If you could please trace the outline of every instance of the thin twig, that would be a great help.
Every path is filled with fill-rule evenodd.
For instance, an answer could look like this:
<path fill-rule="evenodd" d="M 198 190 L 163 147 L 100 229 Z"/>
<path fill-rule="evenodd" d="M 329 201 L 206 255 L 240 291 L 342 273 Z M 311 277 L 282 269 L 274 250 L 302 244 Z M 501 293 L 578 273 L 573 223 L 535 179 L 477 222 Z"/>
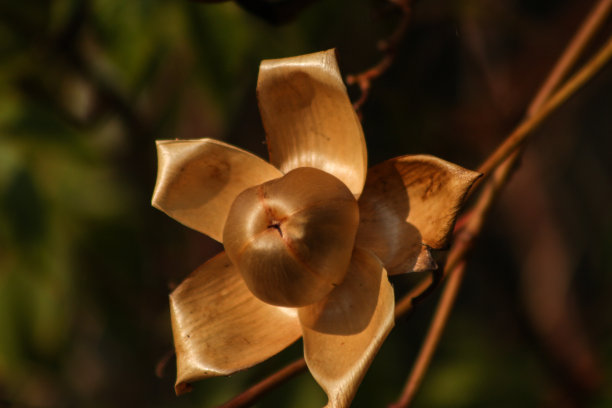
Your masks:
<path fill-rule="evenodd" d="M 479 202 L 481 207 L 474 210 L 469 220 L 474 222 L 473 227 L 467 228 L 458 234 L 455 240 L 455 244 L 450 252 L 445 269 L 445 276 L 451 276 L 456 273 L 458 267 L 463 264 L 463 259 L 472 246 L 474 239 L 479 232 L 486 213 L 491 206 L 493 199 L 504 184 L 509 174 L 510 164 L 506 163 L 507 170 L 493 179 L 498 180 L 487 185 L 488 189 L 484 190 Z M 268 392 L 297 375 L 305 371 L 306 367 L 304 358 L 297 360 L 251 387 L 218 408 L 242 408 L 251 405 Z M 403 316 L 413 308 L 412 300 L 421 292 L 429 286 L 431 278 L 429 277 L 418 284 L 415 289 L 403 297 L 396 306 L 396 318 Z M 419 365 L 424 365 L 423 369 L 419 369 L 419 375 L 415 376 L 415 380 L 408 381 L 406 389 L 411 393 L 406 392 L 408 402 L 404 405 L 395 405 L 399 407 L 406 407 L 413 395 L 411 382 L 420 382 L 431 356 L 423 356 Z M 444 292 L 458 290 L 460 281 L 455 284 L 445 286 Z M 452 302 L 446 302 L 439 314 L 449 313 L 445 309 L 451 306 Z M 431 346 L 427 346 L 427 354 L 434 352 L 437 341 Z M 431 338 L 437 337 L 437 327 L 432 331 Z M 454 294 L 450 293 L 446 297 L 454 299 Z M 565 98 L 555 105 L 557 107 Z M 434 343 L 430 340 L 425 343 Z M 402 404 L 402 398 L 398 404 Z M 488 190 L 487 194 L 483 193 Z"/>
<path fill-rule="evenodd" d="M 388 0 L 394 5 L 398 7 L 402 13 L 402 17 L 395 30 L 390 37 L 384 40 L 379 43 L 379 48 L 384 54 L 383 58 L 374 66 L 358 74 L 347 75 L 346 82 L 350 85 L 356 84 L 360 87 L 361 95 L 359 99 L 352 105 L 358 114 L 369 96 L 372 81 L 382 75 L 392 64 L 396 57 L 398 48 L 408 28 L 411 11 L 410 0 Z"/>
<path fill-rule="evenodd" d="M 527 116 L 533 116 L 544 104 L 580 56 L 591 38 L 603 23 L 612 6 L 612 0 L 600 0 L 590 12 L 581 26 L 570 42 L 555 66 L 541 87 L 527 110 Z"/>
<path fill-rule="evenodd" d="M 408 406 L 417 392 L 438 344 L 451 311 L 463 278 L 466 263 L 465 256 L 472 247 L 475 238 L 479 233 L 498 193 L 506 182 L 510 174 L 511 162 L 506 162 L 504 167 L 506 171 L 495 174 L 493 179 L 487 185 L 473 209 L 466 225 L 457 233 L 456 240 L 444 269 L 443 277 L 447 277 L 445 286 L 435 314 L 427 334 L 399 400 L 394 404 L 390 405 L 389 408 L 404 408 Z"/>
<path fill-rule="evenodd" d="M 250 406 L 259 400 L 259 398 L 288 380 L 305 371 L 306 365 L 305 360 L 301 358 L 286 366 L 243 392 L 234 398 L 218 407 L 219 408 L 240 408 Z"/>
<path fill-rule="evenodd" d="M 410 292 L 406 294 L 396 303 L 395 308 L 395 316 L 396 320 L 401 317 L 405 315 L 413 309 L 415 305 L 414 304 L 415 299 L 419 298 L 433 283 L 433 279 L 432 275 L 428 275 L 420 281 Z"/>
<path fill-rule="evenodd" d="M 433 318 L 432 329 L 436 325 L 433 335 L 438 339 L 445 322 L 460 284 L 463 275 L 464 259 L 480 230 L 496 196 L 507 181 L 513 164 L 511 160 L 506 160 L 489 180 L 467 222 L 466 226 L 457 233 L 444 270 L 444 275 L 448 277 L 442 299 L 447 299 L 444 303 L 445 307 L 439 309 L 441 317 Z M 523 138 L 564 101 L 599 69 L 610 56 L 612 49 L 612 38 L 600 53 L 592 60 L 559 91 L 553 96 L 542 110 L 547 109 L 547 114 L 534 121 L 526 121 L 522 123 L 532 123 L 531 127 L 519 126 L 508 138 L 514 137 L 524 131 Z M 254 403 L 266 393 L 306 370 L 305 360 L 301 358 L 291 363 L 217 408 L 244 408 Z M 413 300 L 431 284 L 431 276 L 427 276 L 396 304 L 395 315 L 396 319 L 403 316 L 413 309 Z M 420 358 L 419 366 L 423 365 L 419 375 L 415 377 L 411 374 L 406 389 L 410 389 L 410 394 L 406 402 L 402 397 L 395 407 L 401 408 L 408 406 L 413 395 L 411 382 L 420 382 L 432 355 L 425 355 Z M 541 94 L 550 94 L 562 77 L 570 69 L 569 65 L 561 70 L 557 66 L 551 75 L 557 77 L 553 84 L 542 88 L 530 106 L 537 106 L 536 103 Z M 592 36 L 592 32 L 584 37 L 582 45 L 573 46 L 574 41 L 569 45 L 577 55 L 583 49 L 588 39 Z M 515 151 L 520 142 L 506 153 L 499 154 L 500 148 L 494 153 L 502 156 L 500 163 Z M 609 3 L 611 0 L 601 0 L 599 6 L 599 13 L 608 13 L 609 7 L 601 7 L 601 3 Z M 429 341 L 428 354 L 433 354 L 437 341 Z M 593 32 L 601 24 L 590 22 L 592 14 L 587 21 L 592 27 Z M 572 64 L 577 58 L 566 58 L 564 64 Z M 559 99 L 554 105 L 550 102 L 555 98 Z M 497 167 L 498 163 L 490 166 L 492 170 Z M 459 276 L 455 280 L 451 280 L 451 276 Z"/>
<path fill-rule="evenodd" d="M 175 357 L 175 351 L 173 347 L 172 349 L 168 350 L 164 354 L 158 361 L 158 362 L 155 367 L 155 373 L 156 377 L 161 378 L 163 378 L 164 374 L 165 371 L 168 364 L 173 357 Z"/>
<path fill-rule="evenodd" d="M 462 238 L 452 250 L 445 268 L 445 273 L 449 278 L 428 333 L 400 398 L 397 403 L 393 404 L 391 408 L 403 408 L 408 407 L 416 393 L 439 341 L 445 323 L 451 310 L 464 273 L 465 264 L 464 257 L 471 247 L 474 239 L 478 234 L 495 199 L 509 178 L 521 151 L 514 151 L 495 171 L 478 200 L 465 229 L 460 232 L 458 238 Z M 540 109 L 546 109 L 550 104 L 547 100 L 582 52 L 589 40 L 603 21 L 610 10 L 611 0 L 601 0 L 587 17 L 544 83 L 532 101 L 527 111 L 528 116 L 537 115 Z M 579 73 L 551 98 L 552 100 L 571 84 L 576 78 L 581 78 Z M 579 72 L 589 72 L 590 76 L 585 76 L 585 81 L 593 75 L 597 69 L 591 70 L 584 69 Z M 598 56 L 585 66 L 586 69 L 609 47 L 609 43 Z M 567 99 L 563 97 L 559 103 Z"/>
<path fill-rule="evenodd" d="M 516 150 L 539 125 L 566 100 L 571 96 L 599 71 L 612 56 L 612 37 L 610 37 L 602 49 L 578 72 L 573 76 L 556 92 L 547 101 L 540 110 L 522 122 L 510 135 L 487 159 L 478 170 L 486 176 Z"/>
<path fill-rule="evenodd" d="M 465 256 L 472 247 L 475 239 L 478 235 L 497 195 L 509 177 L 512 164 L 509 160 L 503 165 L 504 172 L 496 173 L 483 191 L 478 200 L 465 227 L 459 231 L 446 263 L 443 276 L 447 278 L 444 289 L 433 319 L 408 379 L 399 400 L 395 403 L 388 408 L 406 408 L 415 396 L 439 342 L 445 325 L 453 306 L 464 275 L 465 263 Z"/>
<path fill-rule="evenodd" d="M 416 380 L 408 382 L 405 392 L 400 400 L 395 404 L 390 405 L 389 408 L 400 408 L 404 407 L 404 398 L 411 400 L 414 394 L 416 393 L 429 364 L 448 318 L 462 279 L 465 267 L 465 261 L 462 261 L 448 278 L 447 282 L 438 307 L 439 313 L 436 313 L 435 317 L 432 321 L 427 338 L 429 341 L 425 342 L 418 356 L 413 368 L 412 374 Z"/>
<path fill-rule="evenodd" d="M 247 407 L 257 402 L 262 396 L 294 377 L 306 371 L 306 364 L 304 358 L 299 358 L 291 363 L 252 386 L 217 408 L 242 408 Z M 413 300 L 419 297 L 429 286 L 432 280 L 431 276 L 429 276 L 414 287 L 397 304 L 394 312 L 396 320 L 405 315 L 414 307 Z"/>

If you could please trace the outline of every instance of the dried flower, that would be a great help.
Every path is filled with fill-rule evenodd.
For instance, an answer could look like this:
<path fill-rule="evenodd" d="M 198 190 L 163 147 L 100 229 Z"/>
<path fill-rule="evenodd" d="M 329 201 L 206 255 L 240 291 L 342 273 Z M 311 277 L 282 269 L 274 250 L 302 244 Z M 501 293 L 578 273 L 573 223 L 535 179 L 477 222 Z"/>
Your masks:
<path fill-rule="evenodd" d="M 266 134 L 271 164 L 245 151 L 212 139 L 158 141 L 159 171 L 152 204 L 185 225 L 224 243 L 225 251 L 200 266 L 174 290 L 170 297 L 172 322 L 177 359 L 177 394 L 188 391 L 190 382 L 212 376 L 231 374 L 263 361 L 303 336 L 305 359 L 312 375 L 327 393 L 330 407 L 348 407 L 373 357 L 394 324 L 394 293 L 386 274 L 431 270 L 436 266 L 429 249 L 443 247 L 454 221 L 458 206 L 478 174 L 431 156 L 402 156 L 367 169 L 367 155 L 362 130 L 339 73 L 333 50 L 296 57 L 261 62 L 257 93 Z"/>

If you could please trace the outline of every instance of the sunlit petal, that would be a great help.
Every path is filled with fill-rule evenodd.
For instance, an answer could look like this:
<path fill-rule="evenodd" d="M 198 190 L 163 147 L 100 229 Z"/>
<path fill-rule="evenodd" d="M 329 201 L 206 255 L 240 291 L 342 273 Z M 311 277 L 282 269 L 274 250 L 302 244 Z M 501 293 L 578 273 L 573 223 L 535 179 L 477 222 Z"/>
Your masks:
<path fill-rule="evenodd" d="M 394 318 L 394 294 L 385 270 L 378 259 L 368 251 L 355 249 L 345 281 L 330 293 L 328 298 L 316 304 L 299 309 L 299 315 L 303 330 L 305 359 L 312 375 L 328 395 L 328 407 L 349 407 L 359 385 L 379 348 L 393 326 Z"/>
<path fill-rule="evenodd" d="M 243 150 L 213 139 L 201 139 L 199 140 L 166 140 L 157 142 L 158 158 L 158 175 L 152 201 L 153 206 L 161 210 L 183 224 L 207 235 L 218 241 L 222 240 L 223 228 L 231 205 L 237 195 L 247 188 L 283 176 L 280 171 L 265 161 Z"/>
<path fill-rule="evenodd" d="M 262 302 L 253 296 L 246 286 L 240 275 L 225 253 L 221 253 L 198 268 L 174 290 L 170 296 L 172 325 L 177 359 L 177 370 L 176 393 L 180 394 L 189 391 L 191 382 L 212 376 L 227 375 L 254 365 L 281 351 L 301 336 L 300 326 L 295 310 L 272 306 Z"/>
<path fill-rule="evenodd" d="M 367 169 L 367 154 L 361 125 L 350 102 L 336 62 L 334 50 L 289 58 L 262 61 L 260 68 L 257 89 L 260 110 L 264 127 L 266 131 L 271 163 L 285 173 L 297 167 L 314 167 L 325 171 L 337 177 L 347 185 L 353 194 L 358 195 L 362 190 Z"/>
<path fill-rule="evenodd" d="M 469 188 L 480 174 L 431 156 L 417 155 L 398 157 L 372 167 L 369 171 L 363 193 L 359 199 L 360 215 L 360 224 L 356 241 L 358 245 L 371 249 L 383 262 L 390 274 L 408 272 L 435 265 L 428 251 L 423 252 L 423 246 L 434 248 L 443 248 L 454 223 L 459 206 Z"/>
<path fill-rule="evenodd" d="M 355 236 L 359 222 L 359 212 L 357 203 L 353 195 L 341 181 L 326 172 L 313 168 L 298 168 L 279 178 L 246 190 L 237 197 L 230 211 L 224 231 L 223 242 L 229 257 L 238 268 L 250 290 L 260 299 L 274 305 L 295 307 L 315 303 L 330 293 L 345 277 L 352 254 Z"/>

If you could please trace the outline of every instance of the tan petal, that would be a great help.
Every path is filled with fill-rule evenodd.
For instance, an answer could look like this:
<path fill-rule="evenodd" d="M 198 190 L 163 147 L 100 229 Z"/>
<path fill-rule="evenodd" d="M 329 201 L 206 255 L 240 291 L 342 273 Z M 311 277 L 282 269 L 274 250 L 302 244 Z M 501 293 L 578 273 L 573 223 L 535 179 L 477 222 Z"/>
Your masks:
<path fill-rule="evenodd" d="M 175 289 L 170 296 L 172 326 L 177 359 L 177 370 L 176 393 L 180 394 L 189 391 L 191 382 L 212 376 L 227 375 L 254 365 L 281 351 L 301 336 L 300 326 L 295 310 L 272 306 L 262 302 L 251 294 L 238 272 L 225 253 L 221 253 L 198 268 Z"/>
<path fill-rule="evenodd" d="M 330 293 L 345 277 L 352 254 L 359 218 L 358 205 L 353 195 L 341 181 L 326 172 L 313 168 L 298 168 L 279 178 L 246 190 L 237 197 L 231 208 L 224 231 L 223 242 L 228 255 L 240 271 L 247 285 L 254 295 L 270 304 L 295 307 L 315 303 Z"/>
<path fill-rule="evenodd" d="M 297 167 L 313 167 L 326 171 L 343 181 L 355 195 L 359 195 L 362 190 L 367 169 L 367 153 L 361 125 L 350 102 L 336 62 L 334 49 L 322 52 L 289 58 L 262 61 L 260 68 L 257 89 L 260 110 L 266 134 L 271 163 L 285 173 Z"/>
<path fill-rule="evenodd" d="M 458 209 L 466 193 L 479 174 L 435 157 L 422 155 L 398 157 L 372 167 L 369 171 L 363 193 L 359 199 L 360 215 L 360 224 L 356 241 L 358 245 L 371 249 L 382 261 L 390 274 L 394 274 L 424 269 L 424 265 L 435 265 L 427 249 L 429 247 L 438 249 L 444 246 L 453 226 Z"/>
<path fill-rule="evenodd" d="M 222 240 L 223 228 L 231 205 L 237 195 L 247 188 L 281 176 L 281 172 L 265 161 L 243 150 L 213 139 L 202 139 L 198 140 L 171 140 L 157 141 L 158 161 L 158 174 L 152 201 L 152 205 L 187 226 L 203 233 L 218 241 Z"/>
<path fill-rule="evenodd" d="M 328 407 L 348 407 L 375 355 L 394 324 L 394 294 L 385 270 L 378 259 L 368 251 L 355 249 L 345 281 L 330 293 L 329 297 L 320 303 L 298 309 L 303 331 L 305 359 L 312 375 L 328 395 Z"/>

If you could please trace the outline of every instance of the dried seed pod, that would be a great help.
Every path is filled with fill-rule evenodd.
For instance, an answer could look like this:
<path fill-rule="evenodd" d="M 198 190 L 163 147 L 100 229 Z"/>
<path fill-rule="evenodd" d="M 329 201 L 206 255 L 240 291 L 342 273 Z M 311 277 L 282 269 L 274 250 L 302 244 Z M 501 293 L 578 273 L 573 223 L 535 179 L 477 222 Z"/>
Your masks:
<path fill-rule="evenodd" d="M 232 204 L 224 229 L 223 240 L 226 251 L 232 262 L 237 266 L 250 290 L 263 301 L 273 305 L 297 307 L 311 304 L 320 300 L 344 279 L 350 260 L 359 220 L 359 212 L 356 200 L 345 184 L 335 177 L 323 171 L 312 168 L 297 168 L 282 177 L 248 189 L 241 193 Z"/>

